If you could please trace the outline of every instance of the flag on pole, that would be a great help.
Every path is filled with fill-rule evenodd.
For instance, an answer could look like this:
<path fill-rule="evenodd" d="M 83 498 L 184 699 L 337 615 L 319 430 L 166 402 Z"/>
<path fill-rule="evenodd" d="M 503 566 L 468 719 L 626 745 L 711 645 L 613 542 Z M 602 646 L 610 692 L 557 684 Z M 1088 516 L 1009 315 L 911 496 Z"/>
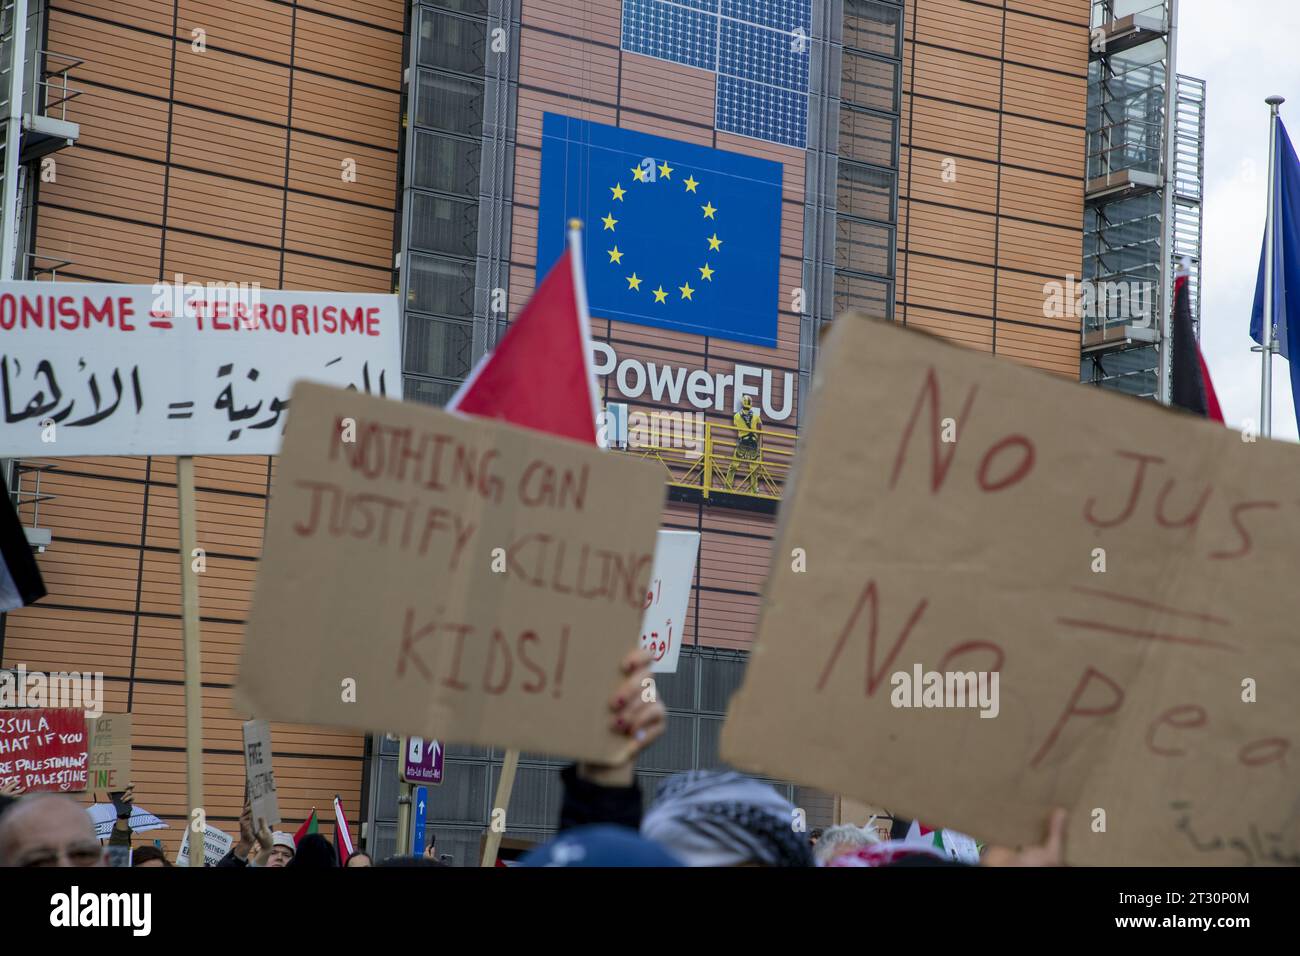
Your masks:
<path fill-rule="evenodd" d="M 310 815 L 297 830 L 294 835 L 294 839 L 295 847 L 306 835 L 318 833 L 318 822 L 316 809 L 313 807 Z"/>
<path fill-rule="evenodd" d="M 339 867 L 346 866 L 348 859 L 355 853 L 351 839 L 348 825 L 340 798 L 337 794 L 334 799 L 335 825 L 335 848 Z"/>
<path fill-rule="evenodd" d="M 47 593 L 29 543 L 16 511 L 13 506 L 1 474 L 0 476 L 0 538 L 0 612 L 11 611 L 34 603 Z"/>
<path fill-rule="evenodd" d="M 600 410 L 591 358 L 592 347 L 583 273 L 579 223 L 570 223 L 569 247 L 549 271 L 495 349 L 483 357 L 445 408 L 478 417 L 501 419 L 525 427 L 592 444 L 596 443 L 596 421 Z"/>
<path fill-rule="evenodd" d="M 1190 306 L 1189 275 L 1185 261 L 1178 272 L 1175 282 L 1172 320 L 1171 385 L 1171 404 L 1199 415 L 1223 423 L 1223 416 L 1212 381 L 1195 333 Z"/>
<path fill-rule="evenodd" d="M 1274 178 L 1272 191 L 1273 205 L 1271 212 L 1273 224 L 1272 249 L 1268 248 L 1267 228 L 1261 254 L 1250 328 L 1251 338 L 1264 345 L 1265 268 L 1268 258 L 1272 258 L 1272 313 L 1278 351 L 1290 364 L 1290 374 L 1297 415 L 1300 422 L 1300 160 L 1281 120 L 1276 117 L 1274 154 L 1270 159 L 1270 172 Z"/>

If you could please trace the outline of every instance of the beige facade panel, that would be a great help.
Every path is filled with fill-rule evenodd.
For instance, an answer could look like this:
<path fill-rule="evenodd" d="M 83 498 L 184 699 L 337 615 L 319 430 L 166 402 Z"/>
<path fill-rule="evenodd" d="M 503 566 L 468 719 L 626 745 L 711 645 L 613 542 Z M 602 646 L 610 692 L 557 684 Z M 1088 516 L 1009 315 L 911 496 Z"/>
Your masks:
<path fill-rule="evenodd" d="M 401 119 L 398 93 L 372 89 L 334 78 L 320 76 L 299 70 L 294 74 L 292 126 L 296 129 L 390 150 L 397 150 Z"/>
<path fill-rule="evenodd" d="M 151 283 L 157 281 L 162 231 L 157 227 L 134 224 L 42 205 L 36 225 L 35 250 L 44 256 L 72 261 L 67 270 L 83 278 L 96 281 L 134 283 Z"/>
<path fill-rule="evenodd" d="M 620 45 L 620 17 L 621 5 L 619 0 L 549 0 L 545 3 L 525 4 L 522 13 L 522 23 L 526 26 L 534 26 L 560 33 L 576 36 L 615 47 Z"/>
<path fill-rule="evenodd" d="M 294 26 L 295 66 L 347 79 L 352 82 L 368 84 L 400 92 L 401 70 L 394 70 L 393 65 L 401 62 L 403 37 L 392 32 L 299 8 Z M 303 72 L 300 68 L 295 78 L 295 86 L 302 79 Z"/>
<path fill-rule="evenodd" d="M 713 73 L 632 53 L 622 53 L 621 58 L 621 103 L 625 108 L 663 115 L 667 114 L 684 121 L 712 128 L 714 119 L 716 79 Z M 605 89 L 613 90 L 613 83 Z"/>
<path fill-rule="evenodd" d="M 204 172 L 242 179 L 249 179 L 268 186 L 283 187 L 287 135 L 284 129 L 253 121 L 177 104 L 173 112 L 172 161 L 175 165 L 190 167 Z"/>
<path fill-rule="evenodd" d="M 85 86 L 81 95 L 67 103 L 67 119 L 80 125 L 78 146 L 115 151 L 155 162 L 165 162 L 167 153 L 168 104 L 139 95 L 116 90 Z"/>
<path fill-rule="evenodd" d="M 286 67 L 269 64 L 213 49 L 196 53 L 189 43 L 177 40 L 176 47 L 175 102 L 196 107 L 235 114 L 283 126 L 288 120 L 289 86 L 289 71 Z M 164 88 L 161 94 L 165 99 L 169 92 Z"/>
<path fill-rule="evenodd" d="M 984 52 L 996 55 L 1000 48 L 1002 29 L 1002 11 L 991 4 L 979 4 L 956 0 L 908 0 L 906 11 L 906 38 L 943 45 L 954 49 Z"/>
<path fill-rule="evenodd" d="M 291 189 L 313 193 L 338 201 L 389 207 L 393 206 L 397 192 L 397 157 L 395 153 L 295 131 L 291 135 L 291 147 L 289 159 L 289 185 Z"/>
<path fill-rule="evenodd" d="M 553 92 L 613 104 L 618 83 L 620 54 L 618 50 L 586 43 L 581 40 L 525 28 L 519 38 L 520 74 L 530 86 L 542 87 Z"/>
<path fill-rule="evenodd" d="M 76 148 L 57 153 L 54 182 L 42 182 L 40 193 L 41 201 L 77 210 L 83 213 L 122 217 L 153 225 L 162 225 L 165 167 L 153 163 L 100 152 Z"/>
<path fill-rule="evenodd" d="M 293 11 L 291 7 L 268 0 L 178 0 L 177 37 L 192 44 L 198 42 L 197 31 L 202 30 L 202 41 L 208 47 L 288 64 L 291 52 L 290 42 Z M 166 21 L 170 30 L 171 12 L 169 8 Z"/>
<path fill-rule="evenodd" d="M 77 81 L 88 81 L 125 92 L 144 94 L 166 100 L 169 94 L 172 45 L 167 39 L 124 27 L 73 15 L 57 9 L 50 11 L 48 25 L 49 51 L 85 61 L 74 69 Z"/>
<path fill-rule="evenodd" d="M 176 281 L 176 275 L 182 276 L 184 281 L 209 282 L 257 283 L 263 288 L 276 288 L 279 284 L 279 270 L 280 254 L 277 249 L 254 246 L 246 243 L 184 233 L 174 229 L 168 232 L 164 262 L 163 275 L 167 281 Z"/>
<path fill-rule="evenodd" d="M 988 57 L 918 45 L 913 49 L 916 60 L 914 74 L 909 71 L 903 88 L 914 96 L 922 96 L 955 101 L 964 105 L 994 110 L 998 109 L 1002 79 L 1002 62 Z M 953 76 L 961 76 L 961 83 L 953 83 Z"/>

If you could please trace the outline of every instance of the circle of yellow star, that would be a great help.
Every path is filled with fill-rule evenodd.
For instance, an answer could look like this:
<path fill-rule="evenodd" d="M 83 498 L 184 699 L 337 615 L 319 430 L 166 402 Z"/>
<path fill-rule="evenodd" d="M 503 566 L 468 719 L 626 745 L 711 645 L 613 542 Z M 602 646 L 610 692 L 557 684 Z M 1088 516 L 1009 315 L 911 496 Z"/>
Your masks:
<path fill-rule="evenodd" d="M 661 286 L 653 290 L 652 290 L 656 303 L 661 303 L 666 302 L 667 293 Z"/>
<path fill-rule="evenodd" d="M 621 182 L 614 187 L 610 187 L 615 200 L 622 201 L 626 191 L 621 186 Z"/>
<path fill-rule="evenodd" d="M 707 239 L 711 251 L 718 251 L 723 241 L 717 238 L 716 231 L 712 236 Z"/>
<path fill-rule="evenodd" d="M 679 288 L 683 299 L 692 300 L 692 295 L 695 290 L 690 286 L 688 281 L 688 283 Z"/>
<path fill-rule="evenodd" d="M 699 183 L 693 179 L 693 176 L 689 176 L 684 182 L 687 192 L 695 192 Z"/>
<path fill-rule="evenodd" d="M 630 290 L 639 291 L 639 287 L 642 281 L 635 272 L 627 278 Z"/>
<path fill-rule="evenodd" d="M 623 254 L 616 245 L 612 250 L 607 251 L 610 258 L 610 263 L 616 263 L 621 264 L 621 259 Z"/>
<path fill-rule="evenodd" d="M 659 172 L 662 177 L 666 179 L 670 178 L 673 168 L 668 165 L 666 160 L 659 165 Z"/>
<path fill-rule="evenodd" d="M 711 282 L 711 278 L 715 271 L 716 270 L 711 269 L 707 262 L 706 262 L 705 266 L 699 268 L 703 279 Z"/>
<path fill-rule="evenodd" d="M 605 230 L 613 231 L 615 224 L 619 221 L 612 217 L 612 212 L 602 219 Z"/>
<path fill-rule="evenodd" d="M 638 166 L 631 169 L 634 179 L 639 182 L 645 181 L 646 175 L 644 168 Z"/>
<path fill-rule="evenodd" d="M 701 207 L 704 213 L 705 218 L 713 219 L 716 212 L 716 208 L 711 206 L 711 201 L 704 206 Z"/>

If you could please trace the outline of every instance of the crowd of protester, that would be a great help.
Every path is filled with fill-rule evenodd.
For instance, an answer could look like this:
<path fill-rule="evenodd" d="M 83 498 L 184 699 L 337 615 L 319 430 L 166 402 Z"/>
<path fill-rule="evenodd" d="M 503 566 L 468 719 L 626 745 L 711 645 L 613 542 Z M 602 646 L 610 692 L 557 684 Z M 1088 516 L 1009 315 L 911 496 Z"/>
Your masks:
<path fill-rule="evenodd" d="M 628 758 L 616 765 L 573 764 L 561 773 L 564 791 L 557 836 L 521 857 L 521 866 L 694 866 L 863 867 L 972 865 L 955 860 L 934 840 L 907 838 L 907 822 L 895 820 L 892 829 L 845 824 L 805 831 L 801 813 L 770 785 L 732 770 L 688 771 L 665 779 L 646 813 L 634 772 L 636 756 L 663 734 L 667 714 L 661 701 L 641 691 L 650 672 L 650 655 L 638 650 L 624 659 L 622 679 L 609 701 L 609 729 L 629 739 Z M 111 847 L 130 847 L 133 791 L 111 794 L 118 814 L 109 838 L 102 842 L 86 809 L 70 795 L 48 793 L 19 794 L 13 787 L 0 793 L 0 867 L 106 865 Z M 292 867 L 327 868 L 339 866 L 337 849 L 322 834 L 310 833 L 298 838 L 254 821 L 247 801 L 240 818 L 240 838 L 216 866 L 267 868 Z M 1059 810 L 1052 814 L 1044 844 L 1026 848 L 985 847 L 978 863 L 993 866 L 1062 866 L 1066 814 Z M 374 864 L 366 852 L 352 853 L 345 866 L 444 866 L 431 845 L 422 857 L 393 857 Z M 131 866 L 173 866 L 159 846 L 143 844 L 131 853 Z"/>

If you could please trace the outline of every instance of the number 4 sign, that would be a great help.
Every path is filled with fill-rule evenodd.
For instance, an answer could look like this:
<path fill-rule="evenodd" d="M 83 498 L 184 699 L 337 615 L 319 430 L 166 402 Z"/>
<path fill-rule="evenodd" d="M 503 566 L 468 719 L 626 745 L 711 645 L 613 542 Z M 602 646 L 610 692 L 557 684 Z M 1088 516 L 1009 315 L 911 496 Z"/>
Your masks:
<path fill-rule="evenodd" d="M 406 783 L 439 785 L 443 782 L 443 749 L 439 741 L 413 736 L 403 739 L 402 748 L 401 781 Z"/>

